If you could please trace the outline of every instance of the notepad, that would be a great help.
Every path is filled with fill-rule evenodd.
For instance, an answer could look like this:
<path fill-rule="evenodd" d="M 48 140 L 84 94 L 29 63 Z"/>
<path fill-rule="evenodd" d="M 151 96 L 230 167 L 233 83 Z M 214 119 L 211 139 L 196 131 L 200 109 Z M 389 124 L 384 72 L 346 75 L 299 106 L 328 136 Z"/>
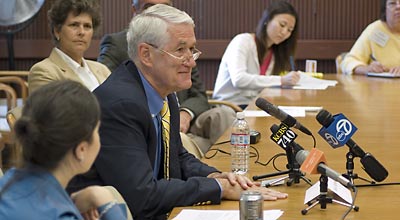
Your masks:
<path fill-rule="evenodd" d="M 368 71 L 367 76 L 372 77 L 376 77 L 391 78 L 400 78 L 400 74 L 388 73 L 390 72 L 378 73 L 369 72 Z"/>

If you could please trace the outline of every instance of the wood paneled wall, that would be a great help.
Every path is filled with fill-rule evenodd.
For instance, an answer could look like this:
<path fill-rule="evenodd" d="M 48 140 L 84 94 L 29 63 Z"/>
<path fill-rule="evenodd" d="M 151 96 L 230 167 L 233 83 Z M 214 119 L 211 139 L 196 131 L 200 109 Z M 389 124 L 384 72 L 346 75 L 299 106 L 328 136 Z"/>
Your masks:
<path fill-rule="evenodd" d="M 299 38 L 296 56 L 298 69 L 304 69 L 305 59 L 318 59 L 318 71 L 325 72 L 336 72 L 334 60 L 335 56 L 341 52 L 349 50 L 354 41 L 369 23 L 379 18 L 379 0 L 289 0 L 299 13 Z M 202 77 L 208 89 L 212 89 L 217 72 L 220 59 L 228 43 L 236 34 L 244 32 L 254 32 L 257 22 L 263 11 L 272 0 L 174 0 L 174 6 L 185 11 L 192 16 L 196 24 L 196 34 L 199 49 L 204 51 L 198 62 Z M 32 24 L 22 31 L 16 34 L 14 43 L 16 70 L 27 70 L 36 62 L 48 56 L 53 46 L 50 37 L 46 14 L 53 0 L 47 0 Z M 98 52 L 98 47 L 101 37 L 106 33 L 116 32 L 125 28 L 129 22 L 131 17 L 130 6 L 131 0 L 100 0 L 102 7 L 103 22 L 88 51 L 85 56 L 90 59 L 96 59 Z M 0 37 L 0 70 L 8 70 L 8 59 L 6 42 L 5 37 Z"/>

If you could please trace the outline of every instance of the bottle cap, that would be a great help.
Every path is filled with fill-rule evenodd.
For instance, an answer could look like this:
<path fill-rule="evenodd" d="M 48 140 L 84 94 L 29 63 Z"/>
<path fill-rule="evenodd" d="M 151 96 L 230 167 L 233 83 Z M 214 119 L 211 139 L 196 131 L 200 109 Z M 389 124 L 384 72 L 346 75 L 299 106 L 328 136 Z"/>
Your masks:
<path fill-rule="evenodd" d="M 237 112 L 236 114 L 236 118 L 240 119 L 244 119 L 245 115 L 244 112 Z"/>

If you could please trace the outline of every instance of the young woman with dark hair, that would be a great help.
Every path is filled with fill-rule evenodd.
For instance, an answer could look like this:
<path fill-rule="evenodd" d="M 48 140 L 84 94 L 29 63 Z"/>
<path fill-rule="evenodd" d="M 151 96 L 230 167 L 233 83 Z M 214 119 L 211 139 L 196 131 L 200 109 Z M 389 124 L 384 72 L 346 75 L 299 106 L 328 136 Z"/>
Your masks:
<path fill-rule="evenodd" d="M 57 81 L 46 85 L 37 90 L 30 95 L 22 111 L 22 116 L 15 124 L 14 129 L 16 137 L 23 149 L 23 163 L 21 167 L 9 169 L 0 180 L 0 219 L 83 219 L 83 215 L 87 219 L 125 219 L 123 211 L 116 203 L 112 194 L 105 188 L 98 186 L 91 186 L 73 194 L 71 199 L 65 190 L 67 184 L 75 175 L 87 172 L 93 163 L 100 149 L 100 142 L 98 133 L 100 116 L 99 106 L 95 97 L 86 87 L 76 81 Z"/>
<path fill-rule="evenodd" d="M 298 15 L 292 5 L 285 1 L 281 0 L 277 0 L 272 2 L 264 12 L 257 26 L 256 33 L 241 33 L 234 37 L 228 46 L 222 58 L 219 69 L 214 89 L 213 99 L 230 101 L 236 104 L 244 107 L 258 95 L 261 90 L 267 87 L 278 86 L 290 86 L 294 85 L 299 81 L 300 77 L 299 73 L 293 70 L 284 75 L 280 74 L 290 69 L 290 63 L 296 49 L 298 25 Z"/>

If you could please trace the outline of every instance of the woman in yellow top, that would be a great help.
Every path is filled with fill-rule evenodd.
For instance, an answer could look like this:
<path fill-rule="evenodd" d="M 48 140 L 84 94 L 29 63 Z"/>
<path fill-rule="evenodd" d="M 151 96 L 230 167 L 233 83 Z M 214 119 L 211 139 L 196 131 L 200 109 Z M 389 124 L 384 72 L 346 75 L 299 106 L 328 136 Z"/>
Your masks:
<path fill-rule="evenodd" d="M 98 1 L 94 0 L 56 0 L 48 12 L 48 18 L 52 36 L 55 45 L 49 57 L 34 65 L 31 69 L 28 77 L 29 89 L 30 93 L 40 87 L 50 82 L 59 80 L 68 79 L 80 82 L 92 91 L 108 77 L 110 73 L 109 69 L 103 64 L 93 61 L 85 60 L 83 57 L 84 52 L 89 48 L 94 31 L 100 24 L 100 14 Z"/>
<path fill-rule="evenodd" d="M 342 72 L 346 74 L 366 74 L 369 72 L 373 72 L 377 73 L 388 72 L 400 74 L 400 0 L 381 0 L 381 19 L 370 24 L 363 32 L 357 40 L 350 51 L 344 59 L 341 65 Z"/>

